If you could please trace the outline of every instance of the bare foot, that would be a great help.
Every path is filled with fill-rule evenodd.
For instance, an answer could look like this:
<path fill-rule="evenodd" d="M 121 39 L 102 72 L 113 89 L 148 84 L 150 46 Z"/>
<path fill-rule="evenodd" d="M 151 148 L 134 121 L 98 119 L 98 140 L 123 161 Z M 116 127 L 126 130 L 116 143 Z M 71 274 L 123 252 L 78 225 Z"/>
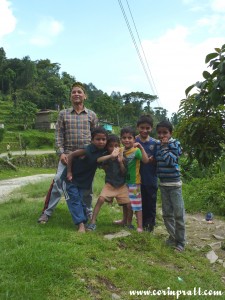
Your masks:
<path fill-rule="evenodd" d="M 117 225 L 121 225 L 122 226 L 126 225 L 124 221 L 125 220 L 116 220 L 112 222 L 114 223 L 113 224 Z"/>
<path fill-rule="evenodd" d="M 84 223 L 80 223 L 78 226 L 78 232 L 85 233 L 85 227 Z"/>

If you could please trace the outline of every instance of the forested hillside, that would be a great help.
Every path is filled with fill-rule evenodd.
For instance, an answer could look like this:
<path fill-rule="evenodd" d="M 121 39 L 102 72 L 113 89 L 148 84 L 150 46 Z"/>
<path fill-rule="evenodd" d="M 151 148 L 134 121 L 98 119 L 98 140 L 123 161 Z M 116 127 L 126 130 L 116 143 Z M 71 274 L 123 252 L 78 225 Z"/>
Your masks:
<path fill-rule="evenodd" d="M 17 58 L 8 59 L 4 49 L 0 47 L 0 90 L 1 100 L 7 103 L 11 103 L 12 109 L 12 113 L 5 119 L 0 121 L 7 124 L 13 122 L 18 124 L 27 122 L 27 129 L 32 128 L 35 114 L 38 110 L 45 109 L 59 110 L 70 105 L 70 90 L 72 83 L 76 81 L 76 78 L 66 72 L 60 70 L 60 62 L 53 63 L 49 59 L 33 61 L 27 56 L 21 59 Z M 161 107 L 152 107 L 152 102 L 157 99 L 156 95 L 143 94 L 143 92 L 133 91 L 127 94 L 121 95 L 120 91 L 114 91 L 109 95 L 103 91 L 95 87 L 93 83 L 84 83 L 88 94 L 88 99 L 86 102 L 86 106 L 92 109 L 97 113 L 98 117 L 116 125 L 122 126 L 126 124 L 135 125 L 138 117 L 144 113 L 152 113 L 156 122 L 167 117 L 167 111 Z M 26 115 L 26 120 L 21 119 L 21 112 Z"/>

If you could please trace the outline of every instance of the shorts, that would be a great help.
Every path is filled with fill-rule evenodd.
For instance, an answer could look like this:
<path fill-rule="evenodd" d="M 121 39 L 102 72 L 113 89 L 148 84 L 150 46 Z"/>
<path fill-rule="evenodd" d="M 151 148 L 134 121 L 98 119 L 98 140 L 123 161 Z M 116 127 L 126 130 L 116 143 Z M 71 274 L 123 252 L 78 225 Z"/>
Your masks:
<path fill-rule="evenodd" d="M 130 199 L 129 198 L 127 185 L 125 185 L 125 184 L 119 187 L 113 187 L 111 184 L 107 183 L 106 183 L 101 192 L 100 197 L 102 197 L 106 200 L 105 201 L 109 202 L 113 200 L 113 198 L 116 198 L 118 204 L 125 204 L 130 203 Z"/>
<path fill-rule="evenodd" d="M 141 185 L 139 184 L 127 184 L 128 189 L 129 193 L 130 203 L 131 201 L 131 206 L 133 211 L 142 211 L 142 206 L 141 189 Z"/>

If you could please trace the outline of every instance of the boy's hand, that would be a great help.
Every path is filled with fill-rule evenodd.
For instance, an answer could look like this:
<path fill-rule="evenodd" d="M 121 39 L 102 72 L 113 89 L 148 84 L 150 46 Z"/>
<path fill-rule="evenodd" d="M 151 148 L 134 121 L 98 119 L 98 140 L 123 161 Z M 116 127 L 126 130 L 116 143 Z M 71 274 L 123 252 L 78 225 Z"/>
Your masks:
<path fill-rule="evenodd" d="M 168 144 L 169 139 L 167 137 L 163 137 L 161 140 L 161 144 L 164 144 L 162 145 Z"/>
<path fill-rule="evenodd" d="M 115 158 L 116 157 L 119 155 L 120 149 L 119 147 L 115 148 L 114 147 L 113 153 L 112 151 L 111 156 Z"/>
<path fill-rule="evenodd" d="M 142 145 L 138 142 L 136 142 L 136 144 L 135 142 L 133 146 L 139 148 L 139 149 L 143 149 Z"/>
<path fill-rule="evenodd" d="M 120 149 L 118 157 L 118 162 L 123 162 L 124 158 L 123 156 L 123 152 L 122 149 Z"/>
<path fill-rule="evenodd" d="M 149 163 L 153 163 L 154 162 L 154 158 L 155 157 L 151 156 L 149 158 Z"/>
<path fill-rule="evenodd" d="M 68 181 L 72 181 L 72 172 L 68 172 L 67 175 L 67 179 Z"/>

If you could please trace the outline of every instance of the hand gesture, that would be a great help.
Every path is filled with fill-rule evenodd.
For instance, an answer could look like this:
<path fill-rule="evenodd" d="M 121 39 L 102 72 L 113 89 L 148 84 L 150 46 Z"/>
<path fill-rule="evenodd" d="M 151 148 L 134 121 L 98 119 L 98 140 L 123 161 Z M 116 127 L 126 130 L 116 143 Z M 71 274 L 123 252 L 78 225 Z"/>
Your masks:
<path fill-rule="evenodd" d="M 167 137 L 163 137 L 161 140 L 161 144 L 164 144 L 162 145 L 168 144 L 169 139 Z"/>
<path fill-rule="evenodd" d="M 112 151 L 111 156 L 115 158 L 116 157 L 119 155 L 120 149 L 121 148 L 118 147 L 114 148 L 113 153 Z"/>

